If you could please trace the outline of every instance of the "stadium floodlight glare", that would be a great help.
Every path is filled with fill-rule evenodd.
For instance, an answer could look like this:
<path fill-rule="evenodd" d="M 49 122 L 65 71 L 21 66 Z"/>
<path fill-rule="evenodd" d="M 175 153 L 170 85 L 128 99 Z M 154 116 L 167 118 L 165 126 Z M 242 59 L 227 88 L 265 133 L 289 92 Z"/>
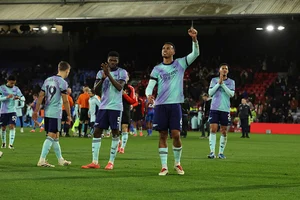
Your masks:
<path fill-rule="evenodd" d="M 272 25 L 268 25 L 266 28 L 266 30 L 271 32 L 272 31 L 274 30 L 274 26 Z"/>
<path fill-rule="evenodd" d="M 52 27 L 51 29 L 52 31 L 56 31 L 57 30 L 56 27 Z"/>
<path fill-rule="evenodd" d="M 42 26 L 41 29 L 41 30 L 46 31 L 48 31 L 48 28 L 46 26 Z"/>
<path fill-rule="evenodd" d="M 280 25 L 279 27 L 278 25 L 278 30 L 281 31 L 285 29 L 285 27 Z"/>
<path fill-rule="evenodd" d="M 39 31 L 39 28 L 38 27 L 34 27 L 33 30 L 35 31 Z"/>
<path fill-rule="evenodd" d="M 265 30 L 263 28 L 259 27 L 256 28 L 257 31 L 260 31 Z"/>

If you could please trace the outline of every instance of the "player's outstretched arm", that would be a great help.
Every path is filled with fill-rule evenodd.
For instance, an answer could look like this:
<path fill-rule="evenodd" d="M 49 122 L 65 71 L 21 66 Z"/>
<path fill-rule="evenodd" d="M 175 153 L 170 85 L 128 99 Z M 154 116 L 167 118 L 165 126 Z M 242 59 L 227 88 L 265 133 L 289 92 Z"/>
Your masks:
<path fill-rule="evenodd" d="M 200 54 L 199 46 L 197 38 L 197 30 L 192 27 L 188 30 L 188 33 L 191 37 L 193 42 L 192 43 L 192 51 L 187 57 L 187 64 L 189 65 L 193 63 L 193 62 Z"/>

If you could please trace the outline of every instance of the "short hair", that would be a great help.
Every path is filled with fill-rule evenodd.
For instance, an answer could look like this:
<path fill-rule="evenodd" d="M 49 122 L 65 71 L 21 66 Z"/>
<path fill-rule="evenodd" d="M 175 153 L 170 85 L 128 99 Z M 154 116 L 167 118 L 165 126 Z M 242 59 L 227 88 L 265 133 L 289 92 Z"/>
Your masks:
<path fill-rule="evenodd" d="M 227 66 L 229 69 L 229 65 L 226 63 L 221 63 L 219 66 L 220 69 L 222 66 Z"/>
<path fill-rule="evenodd" d="M 59 61 L 58 67 L 59 71 L 65 71 L 71 68 L 70 64 L 69 63 L 65 61 L 61 61 L 60 63 Z"/>
<path fill-rule="evenodd" d="M 175 52 L 175 48 L 176 49 L 174 44 L 171 42 L 165 42 L 164 45 L 167 44 L 171 45 L 171 47 L 172 45 Z"/>
<path fill-rule="evenodd" d="M 38 97 L 38 95 L 39 94 L 35 93 L 32 95 Z"/>
<path fill-rule="evenodd" d="M 108 57 L 115 57 L 119 58 L 119 53 L 116 51 L 111 51 L 108 53 Z"/>
<path fill-rule="evenodd" d="M 13 75 L 11 75 L 7 77 L 7 81 L 16 81 L 16 77 Z"/>
<path fill-rule="evenodd" d="M 83 88 L 84 93 L 85 92 L 89 92 L 90 88 L 86 86 L 86 87 Z"/>

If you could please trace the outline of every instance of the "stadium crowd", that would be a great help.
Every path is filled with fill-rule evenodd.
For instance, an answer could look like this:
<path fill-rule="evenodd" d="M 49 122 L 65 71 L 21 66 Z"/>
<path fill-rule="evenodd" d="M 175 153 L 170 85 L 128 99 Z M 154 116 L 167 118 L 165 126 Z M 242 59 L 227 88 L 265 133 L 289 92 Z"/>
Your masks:
<path fill-rule="evenodd" d="M 253 121 L 260 122 L 287 123 L 300 123 L 300 111 L 298 113 L 300 96 L 299 92 L 300 84 L 300 76 L 295 62 L 289 62 L 283 59 L 267 59 L 261 58 L 253 58 L 251 64 L 245 68 L 238 58 L 236 62 L 230 63 L 229 73 L 229 77 L 235 80 L 236 84 L 236 90 L 234 98 L 231 99 L 231 115 L 233 124 L 237 126 L 236 113 L 242 98 L 246 98 L 254 115 Z M 186 70 L 184 78 L 184 89 L 185 101 L 189 106 L 189 118 L 190 129 L 199 129 L 201 126 L 201 120 L 203 116 L 203 111 L 201 106 L 203 102 L 202 94 L 207 93 L 211 78 L 217 76 L 219 63 L 223 60 L 220 56 L 213 56 L 209 59 L 199 58 Z M 27 60 L 22 63 L 2 63 L 2 67 L 0 77 L 0 82 L 4 83 L 7 76 L 14 74 L 17 78 L 17 83 L 26 98 L 26 105 L 30 105 L 33 101 L 33 94 L 38 94 L 42 83 L 45 78 L 53 74 L 56 69 L 56 63 L 44 62 L 38 62 L 34 63 Z M 142 66 L 137 67 L 138 61 L 130 60 L 122 63 L 121 67 L 123 67 L 130 73 L 130 84 L 134 86 L 137 94 L 141 100 L 145 102 L 145 90 L 149 80 L 151 71 L 156 63 L 142 63 Z M 97 71 L 96 67 L 88 69 L 78 67 L 72 69 L 70 76 L 67 80 L 72 90 L 72 98 L 76 101 L 78 97 L 83 91 L 83 86 L 93 87 Z M 269 66 L 272 65 L 277 65 L 276 69 L 284 67 L 289 70 L 281 74 Z M 192 123 L 194 115 L 197 117 L 197 122 Z M 23 112 L 28 114 L 27 110 L 28 106 L 25 106 Z M 155 87 L 154 93 L 157 91 Z"/>

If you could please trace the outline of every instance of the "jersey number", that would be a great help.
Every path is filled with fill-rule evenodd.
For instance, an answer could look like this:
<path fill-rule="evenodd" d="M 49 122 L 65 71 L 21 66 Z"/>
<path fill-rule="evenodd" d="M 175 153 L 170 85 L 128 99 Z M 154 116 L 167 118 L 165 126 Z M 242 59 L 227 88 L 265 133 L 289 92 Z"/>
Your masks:
<path fill-rule="evenodd" d="M 55 94 L 56 92 L 56 87 L 54 86 L 46 86 L 47 91 L 50 95 L 50 102 L 51 100 Z"/>

